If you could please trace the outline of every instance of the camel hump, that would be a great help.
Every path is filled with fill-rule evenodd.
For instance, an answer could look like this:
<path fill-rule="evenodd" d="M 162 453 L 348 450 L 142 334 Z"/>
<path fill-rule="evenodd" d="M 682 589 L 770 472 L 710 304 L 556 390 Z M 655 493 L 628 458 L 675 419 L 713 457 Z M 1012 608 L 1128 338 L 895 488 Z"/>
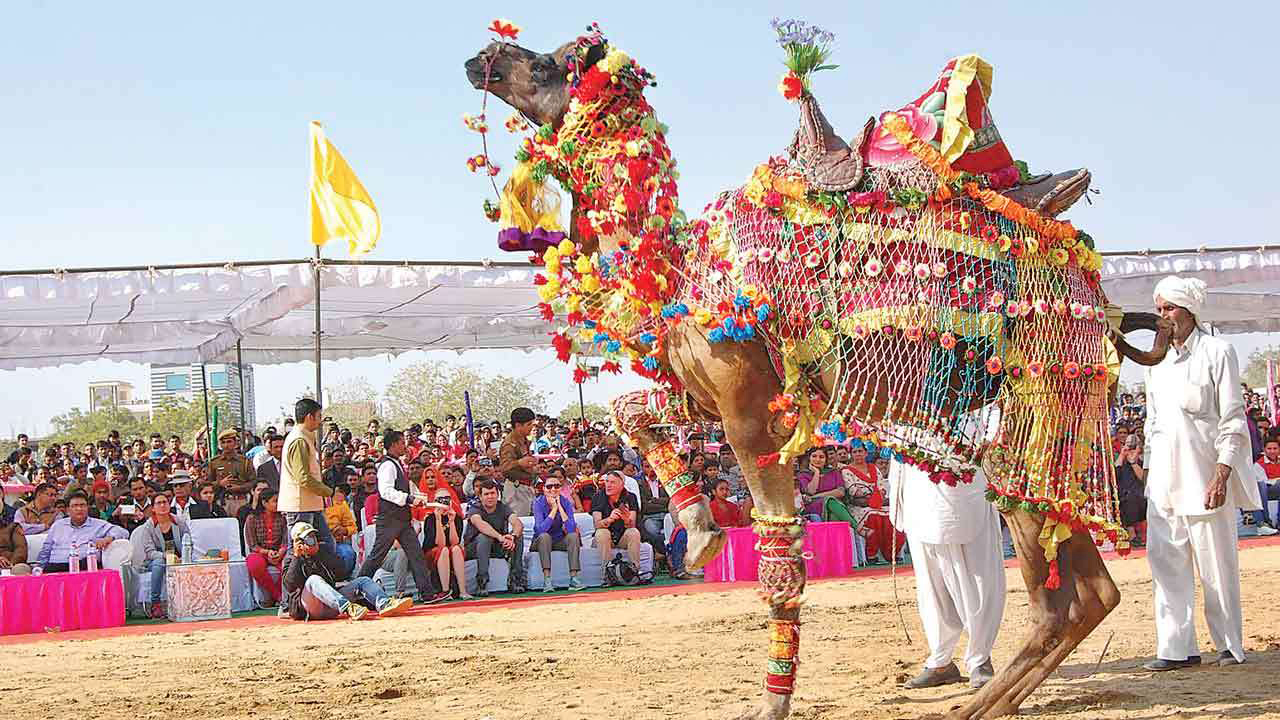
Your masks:
<path fill-rule="evenodd" d="M 799 167 L 810 187 L 817 190 L 831 192 L 841 192 L 853 189 L 862 180 L 864 169 L 863 149 L 875 125 L 875 118 L 870 118 L 852 144 L 847 143 L 837 135 L 821 110 L 816 99 L 807 92 L 799 98 L 800 122 L 788 153 Z"/>
<path fill-rule="evenodd" d="M 1026 208 L 1035 210 L 1048 217 L 1054 217 L 1067 210 L 1086 193 L 1090 185 L 1091 175 L 1088 170 L 1082 168 L 1054 174 L 1035 176 L 1028 182 L 1000 192 L 1005 196 Z"/>

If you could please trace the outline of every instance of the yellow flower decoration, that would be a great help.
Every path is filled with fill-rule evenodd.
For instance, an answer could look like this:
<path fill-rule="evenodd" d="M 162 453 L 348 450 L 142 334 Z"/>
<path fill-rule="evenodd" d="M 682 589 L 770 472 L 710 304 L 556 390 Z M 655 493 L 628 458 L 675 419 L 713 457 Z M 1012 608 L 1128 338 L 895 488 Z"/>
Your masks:
<path fill-rule="evenodd" d="M 561 240 L 557 247 L 557 249 L 560 255 L 568 256 L 574 254 L 576 251 L 576 246 L 572 241 L 566 238 L 566 239 Z"/>
<path fill-rule="evenodd" d="M 582 275 L 586 275 L 592 272 L 593 268 L 593 265 L 590 257 L 583 255 L 579 255 L 575 261 L 574 266 L 575 271 Z"/>

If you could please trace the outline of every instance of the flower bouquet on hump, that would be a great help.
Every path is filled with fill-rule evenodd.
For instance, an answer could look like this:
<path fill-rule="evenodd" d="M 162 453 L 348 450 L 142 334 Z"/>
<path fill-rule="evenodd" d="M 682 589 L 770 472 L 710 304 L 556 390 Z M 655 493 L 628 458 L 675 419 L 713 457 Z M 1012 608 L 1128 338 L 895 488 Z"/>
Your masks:
<path fill-rule="evenodd" d="M 779 82 L 779 90 L 786 99 L 794 101 L 811 90 L 809 76 L 816 71 L 834 69 L 839 66 L 827 63 L 831 55 L 835 36 L 830 32 L 796 19 L 780 20 L 776 18 L 770 23 L 778 36 L 778 41 L 786 54 L 784 65 L 789 69 Z"/>

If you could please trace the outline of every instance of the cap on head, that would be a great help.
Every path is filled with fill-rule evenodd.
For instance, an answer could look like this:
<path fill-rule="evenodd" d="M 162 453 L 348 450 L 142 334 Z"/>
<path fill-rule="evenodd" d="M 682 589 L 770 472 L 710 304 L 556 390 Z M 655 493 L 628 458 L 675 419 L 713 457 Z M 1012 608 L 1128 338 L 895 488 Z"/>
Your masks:
<path fill-rule="evenodd" d="M 223 431 L 218 434 L 218 441 L 220 442 L 229 438 L 234 440 L 237 436 L 237 432 L 233 429 L 228 429 Z"/>
<path fill-rule="evenodd" d="M 291 539 L 296 542 L 303 539 L 309 535 L 316 534 L 316 530 L 311 524 L 304 522 L 299 522 L 294 524 L 290 531 Z"/>
<path fill-rule="evenodd" d="M 511 411 L 511 421 L 513 425 L 521 423 L 529 422 L 535 419 L 535 415 L 532 410 L 526 407 L 517 407 Z"/>

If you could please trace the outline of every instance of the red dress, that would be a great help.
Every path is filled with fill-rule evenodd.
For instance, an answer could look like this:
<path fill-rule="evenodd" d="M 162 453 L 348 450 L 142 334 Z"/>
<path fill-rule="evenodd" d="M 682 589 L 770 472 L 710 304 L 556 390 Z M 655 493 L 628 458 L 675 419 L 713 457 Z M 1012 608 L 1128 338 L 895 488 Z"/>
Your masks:
<path fill-rule="evenodd" d="M 906 543 L 906 535 L 896 530 L 891 523 L 883 489 L 879 480 L 878 471 L 874 465 L 867 465 L 865 474 L 849 465 L 846 469 L 853 477 L 855 487 L 870 490 L 867 500 L 867 507 L 859 514 L 863 516 L 858 531 L 865 538 L 867 559 L 880 555 L 889 562 L 893 556 L 901 553 Z"/>

